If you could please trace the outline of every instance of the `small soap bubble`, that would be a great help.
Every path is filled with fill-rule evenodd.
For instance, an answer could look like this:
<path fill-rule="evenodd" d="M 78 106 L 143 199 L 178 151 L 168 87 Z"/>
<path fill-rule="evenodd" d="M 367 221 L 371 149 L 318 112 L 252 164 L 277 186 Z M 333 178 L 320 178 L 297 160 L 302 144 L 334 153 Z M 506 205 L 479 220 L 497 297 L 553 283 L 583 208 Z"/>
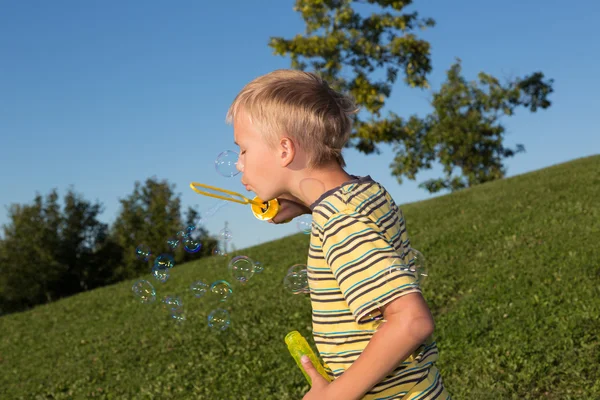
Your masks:
<path fill-rule="evenodd" d="M 152 269 L 152 273 L 156 280 L 157 279 L 160 283 L 165 283 L 168 279 L 170 277 L 169 270 L 165 267 L 164 266 L 155 264 Z"/>
<path fill-rule="evenodd" d="M 409 270 L 414 273 L 418 284 L 421 285 L 428 276 L 425 258 L 421 252 L 413 248 L 409 248 L 407 254 L 407 261 L 409 266 Z"/>
<path fill-rule="evenodd" d="M 156 297 L 156 292 L 152 284 L 146 280 L 141 279 L 134 282 L 132 286 L 132 290 L 135 296 L 143 303 L 151 303 L 155 301 Z"/>
<path fill-rule="evenodd" d="M 169 312 L 170 316 L 176 321 L 181 322 L 185 320 L 185 316 L 183 314 L 183 305 L 180 296 L 166 296 L 163 300 L 164 306 Z"/>
<path fill-rule="evenodd" d="M 287 275 L 284 279 L 284 284 L 285 288 L 295 294 L 307 293 L 307 280 L 306 273 L 300 273 L 292 273 Z"/>
<path fill-rule="evenodd" d="M 264 269 L 264 268 L 260 262 L 256 261 L 254 263 L 254 272 L 257 273 L 261 273 Z"/>
<path fill-rule="evenodd" d="M 196 230 L 196 226 L 195 224 L 191 224 L 186 227 L 185 234 L 184 236 L 187 236 L 192 233 Z"/>
<path fill-rule="evenodd" d="M 219 232 L 219 236 L 222 240 L 227 241 L 231 240 L 232 238 L 232 233 L 228 228 L 224 228 Z"/>
<path fill-rule="evenodd" d="M 212 255 L 217 256 L 225 257 L 227 256 L 227 252 L 224 246 L 220 245 L 216 245 L 213 249 L 212 251 Z"/>
<path fill-rule="evenodd" d="M 312 214 L 304 214 L 296 218 L 296 224 L 298 229 L 305 234 L 310 234 L 312 230 Z"/>
<path fill-rule="evenodd" d="M 176 238 L 181 241 L 182 240 L 187 236 L 187 235 L 186 231 L 185 231 L 181 230 L 183 231 L 178 231 L 176 235 Z"/>
<path fill-rule="evenodd" d="M 189 253 L 196 253 L 201 250 L 202 245 L 200 241 L 191 237 L 186 237 L 183 242 L 185 251 Z"/>
<path fill-rule="evenodd" d="M 178 309 L 179 308 L 183 305 L 180 297 L 178 296 L 174 296 L 168 295 L 163 298 L 164 307 L 168 310 Z"/>
<path fill-rule="evenodd" d="M 196 281 L 190 285 L 190 289 L 193 293 L 196 298 L 199 298 L 204 296 L 209 288 L 209 285 L 201 281 Z"/>
<path fill-rule="evenodd" d="M 217 172 L 221 175 L 225 177 L 231 177 L 236 176 L 240 172 L 236 166 L 239 156 L 237 152 L 229 150 L 225 150 L 218 155 L 215 161 L 215 167 Z"/>
<path fill-rule="evenodd" d="M 167 243 L 169 247 L 171 250 L 175 250 L 178 247 L 180 240 L 174 237 L 167 239 Z"/>
<path fill-rule="evenodd" d="M 300 273 L 307 270 L 307 265 L 305 264 L 295 264 L 288 268 L 287 274 L 296 273 Z"/>
<path fill-rule="evenodd" d="M 230 327 L 231 322 L 229 312 L 226 310 L 218 308 L 220 309 L 213 310 L 208 316 L 208 326 L 212 329 L 219 331 L 223 331 Z"/>
<path fill-rule="evenodd" d="M 164 269 L 170 269 L 174 267 L 175 263 L 175 261 L 173 256 L 167 253 L 163 253 L 156 258 L 154 264 L 155 266 L 159 266 Z"/>
<path fill-rule="evenodd" d="M 233 291 L 229 283 L 223 280 L 219 280 L 211 284 L 210 290 L 213 296 L 217 298 L 220 301 L 226 301 L 232 295 Z"/>
<path fill-rule="evenodd" d="M 249 257 L 241 255 L 236 257 L 232 258 L 228 265 L 230 272 L 235 279 L 242 284 L 247 283 L 249 279 L 253 276 L 254 272 L 254 262 Z"/>
<path fill-rule="evenodd" d="M 150 257 L 151 253 L 150 247 L 144 244 L 140 244 L 136 249 L 136 256 L 138 260 L 145 261 L 143 262 L 148 261 L 149 257 Z"/>
<path fill-rule="evenodd" d="M 363 318 L 364 322 L 373 322 L 382 321 L 383 319 L 383 314 L 382 307 L 381 303 L 380 303 L 376 301 L 373 308 L 369 307 L 372 310 L 364 317 Z"/>
<path fill-rule="evenodd" d="M 293 294 L 308 293 L 310 292 L 308 281 L 307 270 L 305 264 L 296 264 L 289 268 L 287 273 L 284 279 L 284 287 L 288 290 L 292 292 Z"/>
<path fill-rule="evenodd" d="M 181 310 L 171 311 L 170 315 L 176 322 L 180 323 L 184 321 L 186 319 L 182 309 Z"/>

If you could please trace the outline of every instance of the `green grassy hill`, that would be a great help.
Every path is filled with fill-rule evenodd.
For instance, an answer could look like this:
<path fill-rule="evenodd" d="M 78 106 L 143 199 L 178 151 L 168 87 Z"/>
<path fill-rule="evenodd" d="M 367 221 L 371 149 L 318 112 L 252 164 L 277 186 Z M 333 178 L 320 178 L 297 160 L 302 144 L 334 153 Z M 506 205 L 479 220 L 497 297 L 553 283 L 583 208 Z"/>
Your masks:
<path fill-rule="evenodd" d="M 435 316 L 441 372 L 454 399 L 600 399 L 600 251 L 600 156 L 594 156 L 465 190 L 458 193 L 403 206 L 412 243 L 428 258 L 430 276 L 424 285 L 424 294 Z M 266 267 L 243 287 L 233 282 L 226 270 L 227 259 L 213 257 L 175 267 L 169 281 L 162 285 L 147 276 L 157 289 L 157 302 L 148 306 L 135 301 L 130 281 L 88 292 L 25 312 L 0 318 L 0 399 L 300 399 L 309 388 L 282 341 L 286 333 L 296 329 L 310 339 L 310 304 L 308 296 L 288 294 L 281 283 L 288 266 L 306 262 L 308 236 L 301 234 L 237 252 L 259 260 Z M 231 312 L 231 328 L 220 334 L 209 329 L 206 322 L 208 313 L 219 305 L 206 296 L 198 300 L 189 290 L 189 285 L 200 278 L 209 284 L 218 279 L 229 279 L 234 289 L 233 297 L 223 304 Z M 179 325 L 169 318 L 159 300 L 172 293 L 181 295 L 187 320 Z"/>

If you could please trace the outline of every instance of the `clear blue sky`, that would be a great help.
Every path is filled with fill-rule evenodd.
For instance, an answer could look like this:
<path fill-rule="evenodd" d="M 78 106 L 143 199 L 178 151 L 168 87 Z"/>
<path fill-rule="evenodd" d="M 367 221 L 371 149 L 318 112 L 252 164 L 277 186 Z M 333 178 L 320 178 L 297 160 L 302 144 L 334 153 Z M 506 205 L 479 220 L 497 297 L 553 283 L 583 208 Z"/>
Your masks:
<path fill-rule="evenodd" d="M 224 123 L 226 111 L 234 96 L 249 80 L 275 69 L 289 67 L 289 59 L 273 55 L 267 44 L 271 36 L 291 37 L 305 29 L 299 15 L 292 10 L 293 0 L 221 1 L 18 1 L 0 0 L 0 140 L 1 154 L 0 224 L 7 224 L 7 207 L 13 203 L 31 203 L 37 193 L 45 195 L 56 187 L 62 196 L 71 185 L 89 201 L 101 201 L 106 209 L 100 219 L 111 224 L 119 210 L 119 199 L 132 193 L 135 180 L 143 181 L 152 176 L 175 183 L 184 205 L 197 205 L 204 211 L 216 202 L 196 194 L 187 186 L 193 180 L 245 193 L 238 176 L 227 179 L 215 173 L 214 160 L 222 150 L 234 149 L 232 128 Z M 523 143 L 528 151 L 507 161 L 509 177 L 580 157 L 599 153 L 598 100 L 600 89 L 600 43 L 596 26 L 600 18 L 600 2 L 577 0 L 568 8 L 564 2 L 535 0 L 527 1 L 440 0 L 415 2 L 413 9 L 436 20 L 437 26 L 422 34 L 432 45 L 433 72 L 429 80 L 436 89 L 456 56 L 463 60 L 463 71 L 470 80 L 481 70 L 501 77 L 520 76 L 541 70 L 556 82 L 550 110 L 532 114 L 522 111 L 507 121 L 507 144 Z M 227 220 L 237 249 L 268 241 L 296 232 L 296 225 L 276 226 L 255 220 L 248 206 L 230 204 L 207 222 L 206 227 L 215 234 Z M 399 205 L 432 197 L 417 187 L 418 183 L 439 173 L 439 169 L 420 174 L 417 181 L 398 185 L 388 170 L 393 154 L 387 149 L 379 156 L 346 151 L 349 173 L 370 176 L 384 184 Z M 428 113 L 427 93 L 397 84 L 386 108 L 403 115 Z"/>

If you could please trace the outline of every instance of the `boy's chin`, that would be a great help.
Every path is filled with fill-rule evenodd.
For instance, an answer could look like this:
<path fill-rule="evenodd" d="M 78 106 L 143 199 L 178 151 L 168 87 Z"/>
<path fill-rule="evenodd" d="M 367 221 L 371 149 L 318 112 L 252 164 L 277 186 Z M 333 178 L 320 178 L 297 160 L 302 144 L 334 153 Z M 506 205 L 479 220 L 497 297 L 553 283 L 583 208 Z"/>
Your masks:
<path fill-rule="evenodd" d="M 277 197 L 272 194 L 273 193 L 259 192 L 255 192 L 256 196 L 260 198 L 261 200 L 265 201 L 269 201 Z"/>

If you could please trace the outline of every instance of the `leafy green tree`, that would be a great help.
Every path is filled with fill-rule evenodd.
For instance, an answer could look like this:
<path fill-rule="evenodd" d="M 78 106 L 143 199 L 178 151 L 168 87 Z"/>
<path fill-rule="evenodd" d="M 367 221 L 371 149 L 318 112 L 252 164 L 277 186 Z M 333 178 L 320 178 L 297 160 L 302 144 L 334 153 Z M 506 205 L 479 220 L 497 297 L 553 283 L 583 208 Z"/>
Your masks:
<path fill-rule="evenodd" d="M 174 193 L 174 186 L 166 181 L 159 181 L 155 178 L 148 178 L 144 186 L 137 180 L 133 192 L 130 196 L 120 200 L 121 210 L 112 227 L 112 233 L 115 240 L 123 249 L 123 261 L 117 273 L 122 280 L 136 277 L 142 274 L 150 272 L 154 257 L 164 253 L 174 254 L 168 243 L 169 239 L 175 238 L 178 231 L 182 230 L 182 225 L 180 209 L 180 197 Z M 142 244 L 150 248 L 152 255 L 147 261 L 139 260 L 136 254 L 136 248 Z"/>
<path fill-rule="evenodd" d="M 4 234 L 0 246 L 0 264 L 2 268 L 0 275 L 0 308 L 5 312 L 18 311 L 112 282 L 114 268 L 119 260 L 120 252 L 108 238 L 108 226 L 97 219 L 102 210 L 100 203 L 92 204 L 70 189 L 64 199 L 64 210 L 60 207 L 56 190 L 51 191 L 45 198 L 38 194 L 31 205 L 11 205 L 9 212 L 10 223 L 3 227 Z"/>
<path fill-rule="evenodd" d="M 391 145 L 397 153 L 390 170 L 401 184 L 403 176 L 415 181 L 417 172 L 431 168 L 434 161 L 440 162 L 444 169 L 444 176 L 424 182 L 420 186 L 431 192 L 455 190 L 505 176 L 504 159 L 524 150 L 521 144 L 512 150 L 502 145 L 504 129 L 499 120 L 501 115 L 512 115 L 517 107 L 522 106 L 533 112 L 551 106 L 548 96 L 552 91 L 552 80 L 545 81 L 541 71 L 501 85 L 495 77 L 481 73 L 478 82 L 468 82 L 461 76 L 460 60 L 448 70 L 448 79 L 438 92 L 434 92 L 432 101 L 433 113 L 423 118 L 414 115 L 404 119 L 392 111 L 384 118 L 382 111 L 400 75 L 408 86 L 422 89 L 429 88 L 427 77 L 431 71 L 430 44 L 419 38 L 415 32 L 435 26 L 432 18 L 421 18 L 416 11 L 407 12 L 406 8 L 412 4 L 412 0 L 296 0 L 294 10 L 301 14 L 306 26 L 305 35 L 299 34 L 290 39 L 272 37 L 269 44 L 276 55 L 290 56 L 292 68 L 304 70 L 309 68 L 320 74 L 336 89 L 352 94 L 363 112 L 354 116 L 354 129 L 348 146 L 366 154 L 379 153 L 378 143 Z M 379 11 L 366 16 L 359 9 L 365 6 Z"/>
<path fill-rule="evenodd" d="M 432 102 L 433 112 L 424 118 L 411 116 L 406 122 L 392 112 L 389 121 L 397 124 L 393 130 L 401 135 L 401 140 L 391 141 L 396 154 L 391 164 L 392 172 L 401 184 L 403 175 L 415 181 L 418 170 L 431 168 L 433 162 L 438 161 L 443 165 L 444 177 L 428 180 L 418 185 L 432 193 L 444 190 L 453 191 L 505 177 L 506 171 L 503 160 L 525 150 L 523 144 L 517 144 L 515 149 L 508 148 L 503 145 L 505 129 L 500 122 L 501 117 L 513 115 L 517 107 L 526 107 L 532 112 L 549 107 L 550 103 L 546 96 L 552 92 L 551 83 L 543 82 L 543 74 L 538 72 L 524 78 L 502 83 L 489 74 L 479 73 L 478 80 L 469 82 L 461 75 L 461 63 L 459 59 L 447 72 L 447 78 L 438 92 L 434 93 Z"/>
<path fill-rule="evenodd" d="M 190 207 L 187 211 L 185 225 L 181 213 L 181 202 L 180 195 L 175 193 L 175 185 L 165 180 L 159 181 L 155 178 L 148 178 L 143 186 L 139 181 L 135 183 L 134 191 L 129 197 L 120 200 L 121 210 L 112 227 L 112 234 L 115 240 L 123 249 L 123 259 L 117 275 L 122 279 L 129 279 L 151 272 L 153 263 L 156 257 L 162 254 L 170 254 L 174 257 L 176 265 L 186 261 L 197 259 L 210 253 L 211 245 L 215 240 L 211 238 L 206 230 L 198 225 L 199 213 Z M 188 233 L 186 229 L 192 224 L 197 228 L 191 233 L 191 237 L 199 241 L 203 247 L 196 253 L 189 253 L 184 249 L 185 243 L 181 240 L 183 235 Z M 147 261 L 139 260 L 136 254 L 136 248 L 141 245 L 147 245 L 151 251 L 151 255 Z M 174 249 L 168 242 L 177 243 Z"/>

